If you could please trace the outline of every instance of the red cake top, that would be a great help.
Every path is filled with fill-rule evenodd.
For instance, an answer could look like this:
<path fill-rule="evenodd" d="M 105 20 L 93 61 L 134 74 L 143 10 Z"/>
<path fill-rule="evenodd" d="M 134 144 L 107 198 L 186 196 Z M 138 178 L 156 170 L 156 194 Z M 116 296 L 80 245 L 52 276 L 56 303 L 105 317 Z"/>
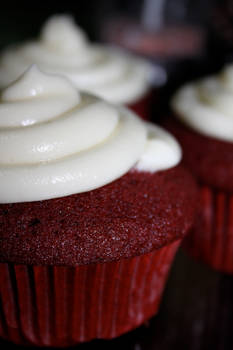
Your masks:
<path fill-rule="evenodd" d="M 170 118 L 163 124 L 167 129 L 176 136 L 183 148 L 183 158 L 184 162 L 189 168 L 198 178 L 202 182 L 220 189 L 232 191 L 233 189 L 233 143 L 217 139 L 198 133 L 191 129 L 185 126 L 180 122 L 174 118 Z"/>
<path fill-rule="evenodd" d="M 153 173 L 131 171 L 117 180 L 107 185 L 92 191 L 51 200 L 0 205 L 0 262 L 8 262 L 43 265 L 75 265 L 110 261 L 122 258 L 127 258 L 149 252 L 184 236 L 192 224 L 197 196 L 196 186 L 191 176 L 181 165 L 169 170 Z"/>

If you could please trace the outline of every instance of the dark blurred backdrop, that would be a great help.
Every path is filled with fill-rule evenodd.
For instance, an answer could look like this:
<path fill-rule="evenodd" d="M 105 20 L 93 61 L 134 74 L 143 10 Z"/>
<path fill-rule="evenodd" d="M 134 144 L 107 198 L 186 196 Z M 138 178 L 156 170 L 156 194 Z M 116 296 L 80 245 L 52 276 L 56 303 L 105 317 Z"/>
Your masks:
<path fill-rule="evenodd" d="M 45 1 L 43 2 L 28 2 L 21 1 L 5 3 L 2 7 L 0 13 L 0 43 L 1 47 L 6 44 L 36 35 L 41 25 L 50 14 L 59 13 L 72 13 L 75 17 L 77 21 L 89 34 L 91 38 L 98 39 L 100 27 L 110 16 L 119 15 L 129 16 L 140 21 L 143 15 L 143 11 L 146 6 L 153 6 L 152 3 L 161 2 L 161 0 L 144 1 L 142 0 L 102 0 L 94 1 L 80 0 L 74 1 L 66 0 L 68 1 L 56 2 Z M 196 24 L 200 24 L 206 26 L 213 7 L 222 2 L 217 0 L 169 0 L 163 1 L 163 17 L 165 17 L 167 23 L 179 23 L 183 22 Z"/>

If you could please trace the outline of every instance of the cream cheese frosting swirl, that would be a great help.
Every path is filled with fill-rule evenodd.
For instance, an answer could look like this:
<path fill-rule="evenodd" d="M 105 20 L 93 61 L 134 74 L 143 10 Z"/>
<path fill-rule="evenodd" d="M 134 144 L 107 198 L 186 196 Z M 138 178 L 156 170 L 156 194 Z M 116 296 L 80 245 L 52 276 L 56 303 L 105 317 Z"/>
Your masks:
<path fill-rule="evenodd" d="M 75 24 L 71 17 L 63 15 L 57 15 L 49 19 L 43 28 L 39 40 L 12 47 L 3 52 L 0 63 L 0 85 L 5 86 L 14 80 L 27 69 L 29 65 L 36 63 L 45 72 L 63 75 L 72 81 L 77 88 L 89 92 L 114 103 L 127 104 L 133 103 L 146 94 L 150 86 L 150 81 L 155 72 L 155 68 L 143 60 L 138 58 L 134 58 L 117 50 L 111 49 L 106 46 L 94 44 L 90 44 L 82 30 Z"/>
<path fill-rule="evenodd" d="M 152 172 L 166 169 L 174 166 L 180 161 L 181 153 L 180 147 L 172 136 L 160 128 L 144 122 L 133 113 L 123 107 L 116 107 L 91 95 L 79 92 L 66 78 L 50 74 L 42 73 L 36 66 L 32 66 L 13 83 L 1 91 L 0 108 L 0 203 L 10 203 L 43 200 L 89 191 L 102 186 L 120 177 L 133 168 L 139 171 L 147 171 Z"/>
<path fill-rule="evenodd" d="M 233 65 L 229 65 L 222 70 L 218 75 L 208 77 L 185 85 L 175 94 L 172 100 L 172 107 L 179 119 L 180 119 L 190 127 L 199 132 L 208 136 L 227 141 L 233 142 Z"/>

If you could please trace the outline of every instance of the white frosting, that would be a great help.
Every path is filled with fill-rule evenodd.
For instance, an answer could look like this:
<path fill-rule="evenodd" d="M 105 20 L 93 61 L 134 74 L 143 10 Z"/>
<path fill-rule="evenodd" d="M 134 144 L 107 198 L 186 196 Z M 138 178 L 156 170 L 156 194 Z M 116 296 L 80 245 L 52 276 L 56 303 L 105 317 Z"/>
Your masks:
<path fill-rule="evenodd" d="M 2 91 L 0 103 L 0 203 L 9 203 L 42 200 L 59 197 L 92 190 L 102 186 L 122 176 L 133 167 L 140 171 L 148 171 L 152 172 L 166 169 L 174 166 L 180 161 L 181 155 L 180 148 L 172 136 L 160 128 L 144 122 L 131 112 L 123 107 L 116 107 L 93 96 L 79 93 L 69 81 L 62 77 L 42 73 L 36 66 L 32 66 L 28 71 L 6 89 Z"/>
<path fill-rule="evenodd" d="M 181 149 L 175 138 L 169 133 L 160 127 L 154 125 L 150 123 L 147 123 L 147 141 L 145 146 L 144 151 L 140 157 L 136 165 L 137 170 L 142 171 L 154 172 L 168 169 L 179 163 L 181 159 L 182 155 Z"/>
<path fill-rule="evenodd" d="M 143 96 L 148 90 L 150 86 L 150 80 L 155 73 L 155 69 L 143 60 L 134 58 L 119 51 L 115 50 L 99 45 L 91 45 L 82 31 L 69 16 L 64 16 L 51 17 L 44 26 L 39 40 L 30 42 L 7 49 L 2 55 L 0 65 L 0 85 L 5 86 L 14 80 L 27 69 L 29 65 L 35 63 L 44 71 L 50 73 L 57 73 L 65 76 L 71 80 L 77 88 L 89 92 L 114 103 L 127 104 L 132 103 Z"/>
<path fill-rule="evenodd" d="M 186 124 L 197 131 L 208 136 L 227 141 L 233 142 L 233 65 L 232 65 L 225 68 L 219 75 L 208 77 L 192 83 L 187 84 L 176 93 L 172 100 L 172 106 L 178 117 Z"/>

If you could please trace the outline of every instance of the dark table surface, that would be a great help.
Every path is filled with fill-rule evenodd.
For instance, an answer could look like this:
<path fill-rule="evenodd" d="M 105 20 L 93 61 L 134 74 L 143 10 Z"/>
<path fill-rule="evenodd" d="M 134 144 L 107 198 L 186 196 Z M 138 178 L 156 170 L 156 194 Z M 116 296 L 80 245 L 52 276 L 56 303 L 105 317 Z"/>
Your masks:
<path fill-rule="evenodd" d="M 233 349 L 233 277 L 216 272 L 207 267 L 192 260 L 181 251 L 179 251 L 172 268 L 159 313 L 146 324 L 132 332 L 111 341 L 107 341 L 99 340 L 73 347 L 72 349 L 89 350 L 99 348 L 103 350 L 113 350 L 117 349 L 128 350 L 165 350 L 169 349 L 190 350 L 219 349 L 224 350 Z M 0 349 L 13 349 L 17 350 L 21 349 L 30 350 L 31 348 L 27 347 L 15 346 L 0 340 Z"/>

